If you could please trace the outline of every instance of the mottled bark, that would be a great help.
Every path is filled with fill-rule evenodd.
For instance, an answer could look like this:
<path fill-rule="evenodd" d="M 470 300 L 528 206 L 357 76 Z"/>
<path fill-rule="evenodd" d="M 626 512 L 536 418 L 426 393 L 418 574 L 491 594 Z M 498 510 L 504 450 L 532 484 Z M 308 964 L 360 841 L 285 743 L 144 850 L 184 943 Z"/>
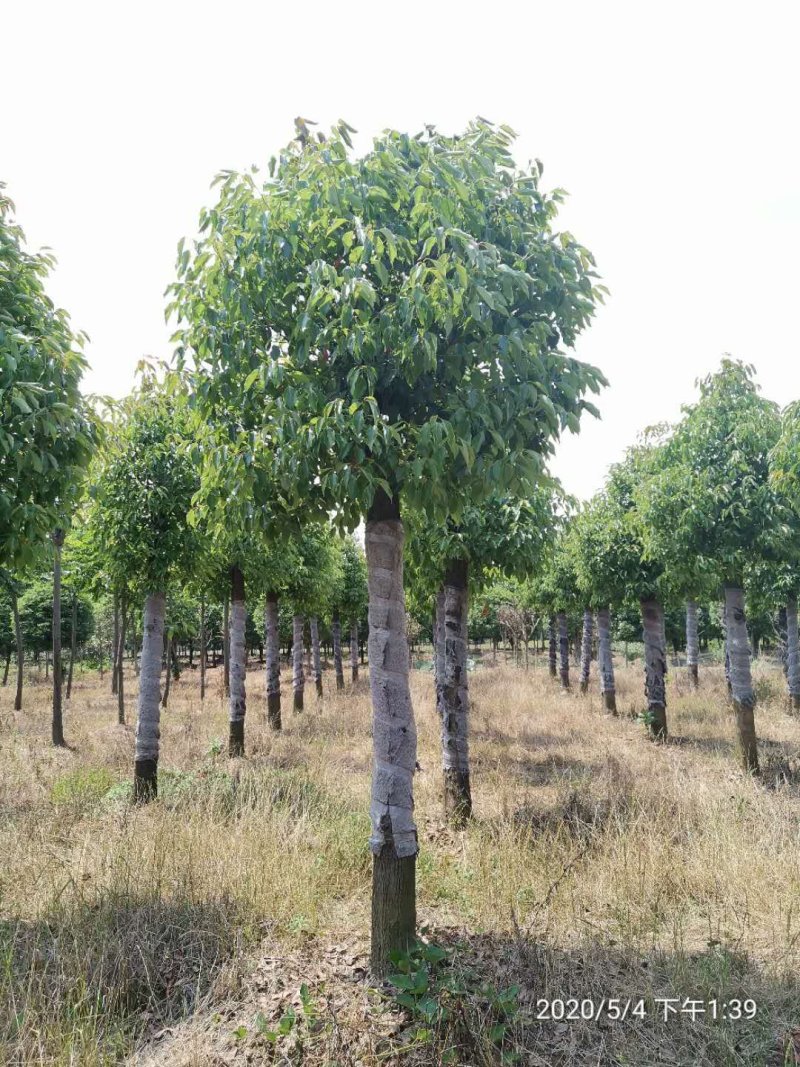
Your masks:
<path fill-rule="evenodd" d="M 18 711 L 22 709 L 23 677 L 24 657 L 21 626 L 20 621 L 18 599 L 16 591 L 12 588 L 10 593 L 11 597 L 16 649 L 17 669 L 17 675 L 14 710 Z"/>
<path fill-rule="evenodd" d="M 416 921 L 415 892 L 415 863 L 418 845 L 413 813 L 413 777 L 416 765 L 416 730 L 410 692 L 403 581 L 403 548 L 404 534 L 398 503 L 379 491 L 367 517 L 365 537 L 369 596 L 369 647 L 370 683 L 373 711 L 373 769 L 371 806 L 373 869 L 371 964 L 375 975 L 384 975 L 391 966 L 390 952 L 406 950 L 414 942 Z"/>
<path fill-rule="evenodd" d="M 354 683 L 358 680 L 359 674 L 359 653 L 358 630 L 358 622 L 354 619 L 351 620 L 350 639 L 350 652 L 351 678 Z"/>
<path fill-rule="evenodd" d="M 798 644 L 798 611 L 796 598 L 792 598 L 787 601 L 786 609 L 787 631 L 787 678 L 790 706 L 794 711 L 800 709 L 800 648 Z"/>
<path fill-rule="evenodd" d="M 466 560 L 454 560 L 448 564 L 445 574 L 443 593 L 444 607 L 443 672 L 437 701 L 441 724 L 441 735 L 444 781 L 444 805 L 446 818 L 456 826 L 463 826 L 472 814 L 468 741 L 468 724 L 469 702 L 467 666 L 467 594 L 468 566 Z"/>
<path fill-rule="evenodd" d="M 744 595 L 742 587 L 726 584 L 725 593 L 727 639 L 730 668 L 730 678 L 731 692 L 736 718 L 738 741 L 742 765 L 746 773 L 759 774 L 758 751 L 754 720 L 755 697 L 752 684 L 750 647 L 747 630 Z"/>
<path fill-rule="evenodd" d="M 611 631 L 610 612 L 608 608 L 600 608 L 597 613 L 598 645 L 598 654 L 601 688 L 605 708 L 613 714 L 617 715 L 615 680 L 611 642 Z"/>
<path fill-rule="evenodd" d="M 304 696 L 305 676 L 303 662 L 304 619 L 302 615 L 296 613 L 293 617 L 293 640 L 292 651 L 293 673 L 293 705 L 296 712 L 302 711 L 304 706 Z"/>
<path fill-rule="evenodd" d="M 267 593 L 265 616 L 266 660 L 267 714 L 269 726 L 275 730 L 281 730 L 280 650 L 278 623 L 278 598 L 276 593 Z"/>
<path fill-rule="evenodd" d="M 557 620 L 559 639 L 560 677 L 562 689 L 570 689 L 569 666 L 569 640 L 567 620 L 566 614 L 562 612 L 557 614 Z"/>
<path fill-rule="evenodd" d="M 648 728 L 650 736 L 655 740 L 665 740 L 667 735 L 666 698 L 666 651 L 664 638 L 663 607 L 658 601 L 647 599 L 641 601 L 641 611 L 643 631 L 645 667 L 645 691 L 648 707 Z"/>
<path fill-rule="evenodd" d="M 165 595 L 161 590 L 148 595 L 145 602 L 142 635 L 142 646 L 135 749 L 134 786 L 134 798 L 138 803 L 147 801 L 157 796 L 157 769 L 159 754 L 160 724 L 160 680 L 164 637 Z"/>
<path fill-rule="evenodd" d="M 71 697 L 74 669 L 77 652 L 77 595 L 73 590 L 71 602 L 71 619 L 70 642 L 70 662 L 67 680 L 66 695 L 66 699 L 69 701 Z"/>
<path fill-rule="evenodd" d="M 52 729 L 52 743 L 58 747 L 64 747 L 62 691 L 61 596 L 61 562 L 64 533 L 62 529 L 55 529 L 52 539 L 54 550 L 52 626 L 53 672 Z"/>
<path fill-rule="evenodd" d="M 337 691 L 344 688 L 344 679 L 342 655 L 341 632 L 341 621 L 338 611 L 333 613 L 332 620 L 332 637 L 334 665 Z"/>
<path fill-rule="evenodd" d="M 699 648 L 697 602 L 693 599 L 686 599 L 686 637 L 687 659 L 687 672 L 692 686 L 696 688 L 698 684 Z"/>
<path fill-rule="evenodd" d="M 245 752 L 246 678 L 246 652 L 245 648 L 246 620 L 245 586 L 243 574 L 238 566 L 234 565 L 230 570 L 231 588 L 231 598 L 229 621 L 229 671 L 230 685 L 229 708 L 229 757 L 243 757 Z"/>
<path fill-rule="evenodd" d="M 322 669 L 319 634 L 318 617 L 312 616 L 309 620 L 310 637 L 311 643 L 313 674 L 316 692 L 318 698 L 322 698 L 323 694 Z"/>
<path fill-rule="evenodd" d="M 548 625 L 548 663 L 550 676 L 554 678 L 558 676 L 558 659 L 557 648 L 556 621 L 555 617 L 551 616 Z"/>
<path fill-rule="evenodd" d="M 588 692 L 589 686 L 591 665 L 593 634 L 593 616 L 590 609 L 585 608 L 583 614 L 583 620 L 581 650 L 580 691 L 583 695 Z"/>

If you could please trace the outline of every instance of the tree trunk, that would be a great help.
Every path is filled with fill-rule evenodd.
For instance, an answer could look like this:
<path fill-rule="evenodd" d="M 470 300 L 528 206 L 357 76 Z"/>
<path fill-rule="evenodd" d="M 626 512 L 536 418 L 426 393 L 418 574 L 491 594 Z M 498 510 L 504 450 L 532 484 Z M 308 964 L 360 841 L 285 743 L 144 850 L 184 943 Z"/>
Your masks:
<path fill-rule="evenodd" d="M 314 679 L 316 691 L 318 698 L 322 698 L 323 694 L 322 669 L 319 635 L 318 618 L 312 615 L 309 620 L 310 633 Z"/>
<path fill-rule="evenodd" d="M 645 667 L 645 693 L 648 705 L 648 728 L 651 738 L 655 740 L 665 740 L 667 736 L 666 697 L 665 677 L 666 673 L 666 651 L 664 638 L 663 609 L 659 601 L 646 599 L 641 601 L 641 612 L 643 631 Z"/>
<path fill-rule="evenodd" d="M 163 657 L 165 669 L 165 685 L 161 702 L 161 706 L 165 709 L 167 709 L 171 685 L 172 672 L 171 667 L 171 640 L 165 627 L 164 631 L 163 652 Z"/>
<path fill-rule="evenodd" d="M 223 628 L 222 643 L 223 665 L 223 677 L 224 695 L 227 699 L 230 694 L 230 637 L 229 614 L 229 601 L 227 596 L 224 601 L 223 616 Z"/>
<path fill-rule="evenodd" d="M 166 598 L 163 591 L 148 594 L 145 602 L 143 622 L 141 662 L 137 717 L 133 795 L 136 802 L 146 802 L 157 796 L 157 769 L 159 754 L 160 722 L 160 680 L 164 638 L 164 627 Z"/>
<path fill-rule="evenodd" d="M 434 628 L 433 632 L 434 642 L 433 657 L 435 693 L 437 709 L 441 709 L 442 699 L 441 691 L 444 684 L 445 670 L 445 590 L 443 585 L 437 592 L 434 603 Z"/>
<path fill-rule="evenodd" d="M 559 634 L 560 673 L 561 687 L 566 690 L 570 689 L 569 666 L 569 640 L 566 614 L 562 612 L 557 614 L 557 622 Z"/>
<path fill-rule="evenodd" d="M 788 677 L 787 631 L 787 617 L 786 608 L 783 607 L 778 610 L 775 624 L 778 636 L 780 659 L 784 675 Z"/>
<path fill-rule="evenodd" d="M 131 612 L 131 617 L 130 619 L 132 631 L 131 637 L 134 674 L 137 679 L 140 673 L 139 656 L 139 647 L 138 636 L 136 626 L 136 616 L 135 612 Z"/>
<path fill-rule="evenodd" d="M 119 595 L 115 591 L 113 605 L 113 643 L 111 676 L 111 689 L 112 695 L 117 695 L 118 677 L 117 667 L 119 651 L 120 617 Z"/>
<path fill-rule="evenodd" d="M 375 976 L 384 976 L 392 966 L 390 954 L 408 949 L 415 939 L 416 918 L 415 879 L 418 845 L 413 813 L 413 777 L 416 765 L 417 737 L 410 692 L 403 581 L 403 550 L 404 532 L 397 502 L 379 490 L 367 516 L 365 540 L 368 573 L 370 685 L 373 709 L 373 763 L 370 846 L 373 853 L 372 922 L 371 966 Z"/>
<path fill-rule="evenodd" d="M 699 680 L 698 675 L 699 652 L 698 629 L 697 602 L 693 599 L 686 599 L 686 637 L 687 659 L 687 672 L 691 683 L 694 688 L 698 687 Z"/>
<path fill-rule="evenodd" d="M 293 617 L 293 638 L 292 651 L 293 673 L 293 704 L 295 712 L 303 711 L 304 703 L 304 691 L 305 679 L 303 663 L 304 619 L 302 615 L 296 613 Z"/>
<path fill-rule="evenodd" d="M 342 657 L 341 636 L 341 621 L 338 611 L 333 613 L 332 620 L 332 635 L 334 664 L 337 690 L 342 690 L 344 687 L 344 678 Z"/>
<path fill-rule="evenodd" d="M 556 625 L 556 619 L 552 615 L 549 620 L 548 629 L 548 658 L 549 672 L 550 676 L 554 678 L 558 676 Z"/>
<path fill-rule="evenodd" d="M 359 655 L 358 632 L 358 623 L 355 619 L 351 620 L 350 645 L 351 678 L 353 683 L 358 682 L 359 672 Z"/>
<path fill-rule="evenodd" d="M 77 651 L 77 596 L 73 590 L 71 605 L 70 657 L 70 661 L 67 681 L 66 694 L 67 702 L 71 697 L 74 669 Z"/>
<path fill-rule="evenodd" d="M 608 608 L 600 608 L 597 613 L 598 647 L 598 655 L 601 685 L 601 690 L 606 710 L 616 716 L 617 712 L 615 684 L 615 679 L 611 643 L 610 612 Z"/>
<path fill-rule="evenodd" d="M 243 757 L 245 752 L 246 678 L 245 639 L 247 614 L 246 610 L 244 577 L 238 565 L 234 565 L 230 570 L 231 588 L 229 626 L 229 676 L 230 686 L 229 709 L 229 757 Z"/>
<path fill-rule="evenodd" d="M 798 633 L 798 611 L 796 598 L 790 598 L 786 606 L 787 632 L 787 678 L 791 710 L 800 710 L 800 651 Z"/>
<path fill-rule="evenodd" d="M 126 623 L 127 607 L 124 597 L 121 602 L 119 629 L 119 651 L 117 667 L 118 679 L 117 683 L 118 723 L 125 724 L 124 685 L 124 673 L 123 669 L 126 632 Z"/>
<path fill-rule="evenodd" d="M 740 756 L 745 773 L 759 774 L 759 767 L 757 743 L 754 720 L 755 697 L 752 684 L 750 647 L 747 632 L 744 593 L 740 586 L 725 585 L 726 616 L 731 692 L 736 718 Z"/>
<path fill-rule="evenodd" d="M 19 612 L 18 597 L 15 589 L 11 588 L 12 611 L 14 624 L 17 664 L 17 675 L 16 690 L 14 704 L 14 710 L 19 712 L 22 708 L 23 676 L 24 655 L 23 648 L 22 635 Z"/>
<path fill-rule="evenodd" d="M 266 600 L 265 619 L 266 641 L 266 669 L 267 707 L 268 725 L 275 730 L 281 730 L 280 653 L 280 647 L 278 627 L 278 598 L 276 593 L 268 593 Z"/>
<path fill-rule="evenodd" d="M 472 813 L 468 743 L 468 718 L 469 706 L 467 664 L 467 601 L 468 563 L 464 560 L 453 560 L 448 564 L 445 574 L 443 594 L 444 606 L 444 632 L 440 636 L 440 642 L 443 647 L 443 672 L 437 694 L 437 701 L 441 724 L 441 734 L 444 780 L 444 802 L 445 816 L 454 826 L 463 827 Z"/>
<path fill-rule="evenodd" d="M 52 538 L 54 549 L 53 592 L 52 625 L 53 669 L 52 737 L 53 744 L 58 747 L 65 747 L 63 728 L 62 682 L 61 611 L 61 562 L 64 533 L 62 529 L 55 529 Z"/>
<path fill-rule="evenodd" d="M 731 660 L 730 655 L 730 650 L 728 620 L 728 611 L 726 602 L 723 602 L 721 616 L 723 629 L 724 651 L 724 664 L 725 674 L 728 696 L 732 698 Z"/>
<path fill-rule="evenodd" d="M 200 636 L 199 634 L 200 646 L 199 652 L 200 660 L 200 700 L 204 701 L 206 689 L 206 648 L 207 644 L 206 631 L 205 602 L 205 598 L 201 596 L 200 605 Z"/>
<path fill-rule="evenodd" d="M 11 654 L 11 650 L 9 646 L 6 653 L 6 658 L 4 666 L 3 678 L 2 685 L 4 688 L 7 684 L 10 670 Z"/>
<path fill-rule="evenodd" d="M 583 623 L 581 649 L 580 693 L 584 694 L 588 693 L 590 677 L 593 636 L 593 616 L 591 610 L 586 607 L 583 614 Z"/>

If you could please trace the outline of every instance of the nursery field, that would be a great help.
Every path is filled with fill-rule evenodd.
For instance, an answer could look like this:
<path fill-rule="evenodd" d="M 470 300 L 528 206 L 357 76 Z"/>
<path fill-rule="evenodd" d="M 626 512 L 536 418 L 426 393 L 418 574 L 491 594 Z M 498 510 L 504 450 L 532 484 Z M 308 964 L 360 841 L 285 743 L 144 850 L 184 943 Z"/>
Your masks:
<path fill-rule="evenodd" d="M 326 670 L 324 701 L 308 697 L 302 714 L 285 707 L 281 734 L 268 730 L 263 667 L 248 670 L 248 758 L 229 760 L 221 670 L 209 671 L 209 692 L 201 706 L 196 672 L 184 670 L 162 715 L 158 800 L 136 808 L 129 803 L 134 727 L 119 724 L 108 676 L 77 674 L 64 720 L 68 749 L 50 745 L 51 687 L 31 679 L 24 713 L 12 711 L 12 686 L 0 690 L 0 1060 L 9 1064 L 340 1064 L 800 1064 L 800 716 L 788 713 L 781 669 L 765 659 L 754 661 L 761 780 L 741 774 L 722 667 L 701 665 L 701 688 L 693 692 L 677 667 L 668 673 L 669 742 L 653 744 L 642 725 L 642 662 L 616 662 L 619 719 L 604 714 L 599 693 L 561 692 L 541 660 L 528 672 L 490 657 L 470 675 L 473 819 L 460 831 L 442 821 L 440 727 L 430 672 L 412 669 L 411 684 L 419 737 L 415 798 L 420 847 L 417 877 L 420 948 L 396 958 L 397 973 L 384 985 L 369 976 L 371 706 L 366 668 L 360 681 L 337 694 Z M 132 713 L 138 681 L 126 672 L 125 685 Z"/>

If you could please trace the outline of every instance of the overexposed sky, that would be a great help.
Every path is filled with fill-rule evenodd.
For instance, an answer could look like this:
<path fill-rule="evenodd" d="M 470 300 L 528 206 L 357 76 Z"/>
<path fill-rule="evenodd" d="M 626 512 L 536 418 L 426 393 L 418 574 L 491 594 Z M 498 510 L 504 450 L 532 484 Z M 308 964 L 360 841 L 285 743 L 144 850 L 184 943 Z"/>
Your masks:
<path fill-rule="evenodd" d="M 130 389 L 137 360 L 170 355 L 162 295 L 173 274 L 177 240 L 195 232 L 199 207 L 212 201 L 209 184 L 217 170 L 263 163 L 293 135 L 292 117 L 301 114 L 325 126 L 342 117 L 359 130 L 361 144 L 387 125 L 415 131 L 427 122 L 455 132 L 477 113 L 518 130 L 517 161 L 542 158 L 545 184 L 570 191 L 562 223 L 593 251 L 612 296 L 578 346 L 578 356 L 599 365 L 611 383 L 598 402 L 603 416 L 560 447 L 555 467 L 569 491 L 586 497 L 601 485 L 607 467 L 644 426 L 677 416 L 697 377 L 712 370 L 724 351 L 755 364 L 765 394 L 783 404 L 800 397 L 800 342 L 796 325 L 800 268 L 800 150 L 798 146 L 800 5 L 795 2 L 561 0 L 469 3 L 444 0 L 385 2 L 142 0 L 127 2 L 5 0 L 0 19 L 0 172 L 32 246 L 50 245 L 59 259 L 50 292 L 91 337 L 89 390 L 120 396 Z"/>

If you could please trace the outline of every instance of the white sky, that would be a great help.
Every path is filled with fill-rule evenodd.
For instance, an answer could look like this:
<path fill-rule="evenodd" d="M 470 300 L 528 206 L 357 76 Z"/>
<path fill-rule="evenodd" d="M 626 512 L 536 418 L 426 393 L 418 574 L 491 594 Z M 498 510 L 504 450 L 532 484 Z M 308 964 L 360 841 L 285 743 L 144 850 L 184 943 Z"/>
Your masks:
<path fill-rule="evenodd" d="M 603 418 L 561 446 L 555 467 L 569 491 L 586 496 L 600 486 L 607 467 L 644 426 L 677 416 L 697 377 L 712 370 L 725 350 L 756 365 L 765 394 L 783 404 L 800 396 L 800 345 L 795 328 L 800 260 L 800 6 L 795 2 L 642 2 L 553 0 L 521 2 L 295 2 L 171 0 L 126 2 L 5 0 L 0 21 L 0 172 L 32 246 L 50 245 L 60 261 L 50 287 L 53 296 L 91 336 L 89 390 L 116 395 L 127 393 L 141 355 L 169 356 L 163 292 L 172 277 L 177 239 L 195 232 L 199 208 L 213 198 L 208 186 L 217 170 L 263 163 L 293 135 L 292 117 L 301 114 L 326 126 L 342 116 L 366 139 L 388 125 L 415 131 L 427 122 L 453 132 L 476 114 L 512 125 L 520 134 L 517 159 L 542 158 L 547 186 L 563 185 L 571 193 L 562 221 L 595 255 L 612 297 L 578 348 L 578 355 L 600 366 L 612 384 L 599 399 Z"/>

